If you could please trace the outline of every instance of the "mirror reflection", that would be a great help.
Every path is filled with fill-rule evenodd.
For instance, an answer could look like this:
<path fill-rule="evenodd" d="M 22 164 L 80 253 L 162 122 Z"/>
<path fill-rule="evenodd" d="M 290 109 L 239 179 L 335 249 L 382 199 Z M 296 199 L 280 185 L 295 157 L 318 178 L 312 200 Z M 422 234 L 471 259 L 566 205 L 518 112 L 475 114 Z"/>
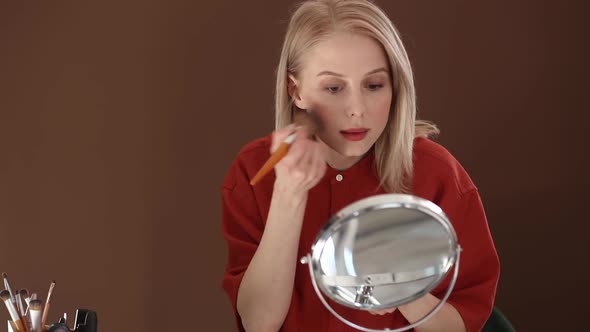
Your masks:
<path fill-rule="evenodd" d="M 393 194 L 374 196 L 354 203 L 343 209 L 322 229 L 312 249 L 311 260 L 311 274 L 319 288 L 326 296 L 343 305 L 363 310 L 372 310 L 395 307 L 412 301 L 434 289 L 447 274 L 455 262 L 459 248 L 454 231 L 449 220 L 439 207 L 429 201 L 409 195 Z"/>

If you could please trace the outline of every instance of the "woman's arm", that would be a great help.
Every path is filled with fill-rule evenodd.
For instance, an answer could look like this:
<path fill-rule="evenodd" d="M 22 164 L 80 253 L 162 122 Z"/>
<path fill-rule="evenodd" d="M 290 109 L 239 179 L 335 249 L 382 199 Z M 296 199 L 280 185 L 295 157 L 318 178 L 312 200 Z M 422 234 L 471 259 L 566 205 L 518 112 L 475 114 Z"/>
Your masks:
<path fill-rule="evenodd" d="M 306 196 L 295 197 L 282 193 L 273 196 L 265 229 L 260 243 L 246 271 L 239 288 L 237 302 L 237 309 L 246 331 L 277 331 L 286 317 L 291 300 L 297 257 L 298 245 L 306 200 Z"/>
<path fill-rule="evenodd" d="M 449 303 L 445 303 L 436 314 L 416 328 L 416 332 L 433 332 L 437 331 L 454 332 L 462 332 L 466 331 L 466 328 L 462 318 L 458 311 Z M 398 308 L 407 320 L 412 323 L 427 315 L 440 301 L 438 298 L 430 294 L 426 294 L 426 295 L 416 300 L 401 306 Z"/>
<path fill-rule="evenodd" d="M 237 310 L 242 320 L 242 324 L 247 331 L 276 331 L 280 329 L 287 314 L 290 306 L 296 268 L 299 239 L 307 200 L 308 190 L 317 184 L 325 172 L 325 163 L 321 156 L 317 143 L 304 138 L 304 135 L 299 135 L 287 155 L 275 168 L 277 176 L 274 186 L 268 217 L 261 240 L 240 284 L 237 299 Z M 279 132 L 273 140 L 280 142 L 287 133 Z"/>
<path fill-rule="evenodd" d="M 417 327 L 416 331 L 420 332 L 439 331 L 480 331 L 492 309 L 499 272 L 499 262 L 488 228 L 480 198 L 476 190 L 472 190 L 464 194 L 455 196 L 449 194 L 441 201 L 441 205 L 452 221 L 458 236 L 459 243 L 463 249 L 461 256 L 461 265 L 456 284 L 448 300 L 434 316 Z M 439 296 L 446 291 L 450 280 L 448 276 L 446 281 L 439 285 L 436 290 L 414 301 L 393 309 L 374 311 L 373 314 L 380 314 L 391 313 L 397 310 L 412 324 L 430 312 L 440 301 L 435 295 Z"/>
<path fill-rule="evenodd" d="M 445 303 L 435 315 L 414 329 L 418 332 L 444 331 L 454 332 L 452 331 L 462 332 L 466 331 L 465 325 L 458 311 L 450 303 Z M 396 308 L 371 311 L 369 312 L 375 315 L 382 315 L 392 313 L 399 310 L 406 320 L 411 324 L 426 316 L 441 300 L 429 293 L 424 296 L 414 301 Z"/>

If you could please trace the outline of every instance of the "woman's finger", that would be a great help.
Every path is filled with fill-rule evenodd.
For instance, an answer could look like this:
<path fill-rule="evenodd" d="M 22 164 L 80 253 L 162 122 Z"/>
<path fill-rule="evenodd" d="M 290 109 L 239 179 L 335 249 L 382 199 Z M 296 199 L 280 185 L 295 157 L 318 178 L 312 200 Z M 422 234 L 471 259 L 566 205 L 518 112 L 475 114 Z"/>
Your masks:
<path fill-rule="evenodd" d="M 371 310 L 368 312 L 374 315 L 382 315 L 395 312 L 398 309 L 396 308 L 393 308 L 389 309 L 375 310 Z"/>
<path fill-rule="evenodd" d="M 300 160 L 303 156 L 305 151 L 301 145 L 301 140 L 296 137 L 294 142 L 290 146 L 288 153 L 286 155 L 277 165 L 281 164 L 287 166 L 287 168 L 292 169 L 296 168 L 299 164 Z"/>
<path fill-rule="evenodd" d="M 283 128 L 273 132 L 270 153 L 274 153 L 280 144 L 284 142 L 287 137 L 295 131 L 295 125 L 291 124 Z"/>
<path fill-rule="evenodd" d="M 313 157 L 313 153 L 312 146 L 308 143 L 310 143 L 308 139 L 304 138 L 300 138 L 299 135 L 296 143 L 302 151 L 301 157 L 298 161 L 296 167 L 303 171 L 307 175 L 306 178 L 309 178 L 313 170 L 312 165 Z"/>
<path fill-rule="evenodd" d="M 312 180 L 311 187 L 313 187 L 319 183 L 323 177 L 325 173 L 326 169 L 326 164 L 321 150 L 317 142 L 313 142 L 312 145 L 313 149 L 312 150 L 312 164 L 311 166 L 313 170 L 313 175 Z"/>

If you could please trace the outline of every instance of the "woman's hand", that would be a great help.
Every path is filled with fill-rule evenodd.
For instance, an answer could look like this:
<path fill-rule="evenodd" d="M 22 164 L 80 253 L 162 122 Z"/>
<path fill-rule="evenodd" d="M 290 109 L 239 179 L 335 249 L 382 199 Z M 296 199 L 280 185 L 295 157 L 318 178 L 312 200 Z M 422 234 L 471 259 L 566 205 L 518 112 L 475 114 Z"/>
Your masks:
<path fill-rule="evenodd" d="M 236 306 L 244 328 L 248 331 L 277 331 L 281 328 L 290 308 L 294 286 L 300 236 L 304 218 L 307 199 L 307 192 L 319 182 L 325 173 L 326 165 L 318 143 L 308 139 L 304 129 L 291 126 L 273 133 L 272 154 L 291 133 L 296 132 L 296 138 L 285 156 L 275 166 L 276 178 L 268 215 L 262 236 L 255 253 L 250 262 L 239 287 Z"/>
<path fill-rule="evenodd" d="M 374 315 L 382 315 L 395 312 L 397 309 L 397 307 L 394 308 L 378 310 L 374 310 L 368 312 Z"/>
<path fill-rule="evenodd" d="M 318 142 L 309 139 L 305 127 L 297 127 L 291 126 L 275 131 L 272 136 L 271 154 L 273 153 L 286 138 L 295 131 L 296 137 L 287 154 L 282 160 L 275 165 L 276 177 L 275 188 L 282 192 L 286 192 L 294 194 L 305 194 L 321 180 L 326 171 L 326 163 Z"/>

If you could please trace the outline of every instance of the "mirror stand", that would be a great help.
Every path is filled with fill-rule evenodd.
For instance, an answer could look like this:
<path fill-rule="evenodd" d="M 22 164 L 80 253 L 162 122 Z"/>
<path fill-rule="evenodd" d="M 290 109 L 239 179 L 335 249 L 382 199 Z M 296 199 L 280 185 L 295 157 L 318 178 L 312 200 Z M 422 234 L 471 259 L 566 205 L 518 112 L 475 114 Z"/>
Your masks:
<path fill-rule="evenodd" d="M 386 328 L 382 329 L 371 329 L 354 323 L 348 320 L 336 312 L 327 302 L 320 290 L 314 277 L 313 264 L 311 264 L 311 253 L 301 258 L 300 263 L 308 265 L 313 287 L 317 295 L 327 310 L 341 321 L 351 327 L 364 332 L 402 332 L 416 327 L 436 314 L 448 299 L 454 287 L 459 271 L 461 247 L 457 245 L 456 259 L 452 278 L 448 287 L 447 291 L 443 297 L 439 302 L 430 312 L 420 319 L 413 323 L 401 328 L 393 329 Z M 373 286 L 363 285 L 357 289 L 356 300 L 360 303 L 371 303 Z"/>

